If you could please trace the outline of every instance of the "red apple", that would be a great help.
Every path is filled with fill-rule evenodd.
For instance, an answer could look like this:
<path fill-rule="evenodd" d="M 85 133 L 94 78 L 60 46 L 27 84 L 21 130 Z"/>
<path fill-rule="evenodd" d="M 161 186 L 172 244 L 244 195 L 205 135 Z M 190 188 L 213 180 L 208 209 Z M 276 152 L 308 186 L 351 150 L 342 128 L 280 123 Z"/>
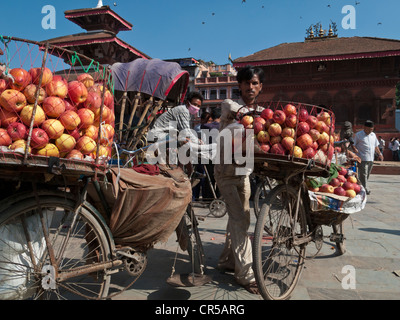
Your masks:
<path fill-rule="evenodd" d="M 93 125 L 90 125 L 90 126 L 82 130 L 81 129 L 82 134 L 90 137 L 95 141 L 97 141 L 99 128 Z"/>
<path fill-rule="evenodd" d="M 60 121 L 56 119 L 50 119 L 46 120 L 42 123 L 41 128 L 46 132 L 50 139 L 56 139 L 60 137 L 64 132 L 64 127 Z"/>
<path fill-rule="evenodd" d="M 73 129 L 75 130 L 65 130 L 65 133 L 67 133 L 73 137 L 74 137 L 76 141 L 80 139 L 79 138 L 83 135 L 83 131 L 82 131 L 77 128 Z M 99 129 L 96 126 L 97 130 Z M 88 129 L 84 129 L 82 130 L 86 130 Z"/>
<path fill-rule="evenodd" d="M 343 183 L 342 187 L 346 190 L 350 190 L 348 189 L 354 190 L 354 188 L 353 183 L 346 181 L 347 182 Z"/>
<path fill-rule="evenodd" d="M 7 131 L 9 135 L 12 139 L 14 141 L 22 139 L 26 139 L 28 131 L 26 126 L 23 124 L 19 122 L 12 122 L 14 123 L 10 123 L 7 128 Z"/>
<path fill-rule="evenodd" d="M 257 135 L 257 140 L 261 143 L 265 143 L 269 142 L 270 138 L 270 136 L 268 132 L 266 131 L 260 131 Z"/>
<path fill-rule="evenodd" d="M 264 124 L 262 122 L 258 121 L 256 121 L 258 122 L 254 121 L 254 133 L 257 135 L 259 132 L 264 130 L 265 128 L 264 129 Z"/>
<path fill-rule="evenodd" d="M 293 148 L 295 144 L 295 142 L 294 138 L 290 137 L 284 137 L 281 142 L 281 143 L 286 150 L 291 151 Z"/>
<path fill-rule="evenodd" d="M 49 68 L 45 67 L 43 70 L 43 73 L 41 87 L 45 87 L 47 84 L 51 82 L 53 78 L 53 74 Z M 39 83 L 41 72 L 41 68 L 31 68 L 29 71 L 32 81 L 33 84 L 38 85 Z"/>
<path fill-rule="evenodd" d="M 75 80 L 68 83 L 68 95 L 71 101 L 75 104 L 84 103 L 88 96 L 88 91 L 84 84 L 81 82 Z"/>
<path fill-rule="evenodd" d="M 346 168 L 342 167 L 341 166 L 339 172 L 338 170 L 339 175 L 346 176 L 348 172 Z"/>
<path fill-rule="evenodd" d="M 340 187 L 336 187 L 334 190 L 334 192 L 336 195 L 343 196 L 347 196 L 346 191 L 344 188 L 339 186 Z"/>
<path fill-rule="evenodd" d="M 73 104 L 72 103 L 69 99 L 64 99 L 65 109 L 65 111 L 67 111 L 71 110 L 76 112 L 77 111 L 77 107 Z"/>
<path fill-rule="evenodd" d="M 319 146 L 317 142 L 315 141 L 313 141 L 312 148 L 316 150 L 320 147 Z"/>
<path fill-rule="evenodd" d="M 318 121 L 318 120 L 315 116 L 309 115 L 306 121 L 309 124 L 310 128 L 314 128 Z"/>
<path fill-rule="evenodd" d="M 307 109 L 301 108 L 299 112 L 299 122 L 306 122 L 308 118 L 309 115 Z"/>
<path fill-rule="evenodd" d="M 35 103 L 36 97 L 36 91 L 39 90 L 38 99 L 38 104 L 42 104 L 44 100 L 46 97 L 46 93 L 44 89 L 40 87 L 40 88 L 35 84 L 28 84 L 30 85 L 26 86 L 23 92 L 26 98 L 28 103 L 32 104 Z"/>
<path fill-rule="evenodd" d="M 281 134 L 282 138 L 289 137 L 295 138 L 295 130 L 294 128 L 286 127 L 282 129 L 282 133 Z"/>
<path fill-rule="evenodd" d="M 319 190 L 320 192 L 329 193 L 334 193 L 334 187 L 328 184 L 322 184 L 324 185 L 320 186 Z"/>
<path fill-rule="evenodd" d="M 34 154 L 37 155 L 49 157 L 51 156 L 56 157 L 60 157 L 60 153 L 58 149 L 54 144 L 50 143 L 47 143 L 43 148 L 36 150 L 34 150 Z"/>
<path fill-rule="evenodd" d="M 75 147 L 76 143 L 76 142 L 75 138 L 68 134 L 63 133 L 60 137 L 55 140 L 55 144 L 61 153 L 63 153 L 71 151 Z"/>
<path fill-rule="evenodd" d="M 313 147 L 309 147 L 303 151 L 303 158 L 310 159 L 311 159 L 315 156 L 316 152 L 316 151 Z"/>
<path fill-rule="evenodd" d="M 9 73 L 13 76 L 14 80 L 14 81 L 10 83 L 10 88 L 13 89 L 20 91 L 23 91 L 27 85 L 31 83 L 31 77 L 29 73 L 25 70 L 21 68 L 13 68 L 15 69 L 11 69 Z"/>
<path fill-rule="evenodd" d="M 266 124 L 266 120 L 264 118 L 260 117 L 255 117 L 253 123 L 257 123 L 258 122 L 263 124 L 264 125 Z"/>
<path fill-rule="evenodd" d="M 286 126 L 291 128 L 295 128 L 297 123 L 297 116 L 294 114 L 290 114 L 286 116 L 285 124 Z"/>
<path fill-rule="evenodd" d="M 310 127 L 308 123 L 306 122 L 300 122 L 297 127 L 297 136 L 300 136 L 309 132 L 310 131 Z"/>
<path fill-rule="evenodd" d="M 277 144 L 272 145 L 270 151 L 270 153 L 275 154 L 281 155 L 285 155 L 286 151 L 284 147 L 279 143 L 275 143 Z"/>
<path fill-rule="evenodd" d="M 269 108 L 264 109 L 261 113 L 261 115 L 260 115 L 263 119 L 268 120 L 273 118 L 273 114 L 274 114 L 273 110 Z"/>
<path fill-rule="evenodd" d="M 89 137 L 84 135 L 78 140 L 75 146 L 75 148 L 83 154 L 89 154 L 95 151 L 96 147 L 96 143 L 93 139 Z"/>
<path fill-rule="evenodd" d="M 39 128 L 35 128 L 32 130 L 31 141 L 31 147 L 35 149 L 39 149 L 45 146 L 49 143 L 49 138 L 47 134 L 43 129 Z"/>
<path fill-rule="evenodd" d="M 29 127 L 31 123 L 31 119 L 33 114 L 34 105 L 33 104 L 25 106 L 20 113 L 20 117 L 22 121 L 25 125 Z M 39 126 L 45 121 L 46 117 L 44 112 L 42 108 L 38 105 L 37 105 L 34 119 L 33 124 L 33 126 Z"/>
<path fill-rule="evenodd" d="M 56 96 L 62 99 L 66 99 L 68 92 L 68 87 L 66 83 L 61 77 L 57 77 L 56 79 L 55 75 L 52 80 L 46 86 L 46 92 L 48 96 Z"/>
<path fill-rule="evenodd" d="M 70 151 L 65 157 L 65 158 L 69 159 L 84 160 L 84 155 L 78 150 L 74 149 Z"/>
<path fill-rule="evenodd" d="M 322 132 L 320 135 L 320 136 L 317 141 L 320 146 L 323 145 L 327 144 L 329 141 L 329 136 L 326 132 Z"/>
<path fill-rule="evenodd" d="M 95 119 L 95 117 L 94 112 L 87 108 L 82 108 L 78 110 L 77 113 L 81 121 L 80 128 L 86 128 L 93 124 Z"/>
<path fill-rule="evenodd" d="M 7 147 L 11 145 L 13 141 L 12 140 L 12 139 L 8 133 L 6 129 L 0 128 L 0 146 L 7 146 Z"/>
<path fill-rule="evenodd" d="M 341 183 L 339 179 L 338 178 L 334 178 L 330 181 L 330 185 L 335 186 L 333 187 L 337 187 L 341 185 Z"/>
<path fill-rule="evenodd" d="M 285 111 L 280 110 L 276 110 L 273 115 L 273 120 L 277 123 L 281 125 L 285 123 L 286 117 L 285 113 L 283 112 Z"/>
<path fill-rule="evenodd" d="M 8 84 L 6 80 L 2 79 L 0 79 L 0 94 L 6 90 L 8 86 Z"/>
<path fill-rule="evenodd" d="M 286 104 L 284 108 L 284 114 L 285 112 L 286 116 L 293 115 L 297 115 L 297 109 L 294 105 L 290 104 Z"/>
<path fill-rule="evenodd" d="M 19 117 L 17 113 L 12 111 L 11 112 L 3 109 L 2 111 L 0 108 L 0 121 L 1 125 L 3 128 L 7 128 L 9 124 L 18 121 Z"/>
<path fill-rule="evenodd" d="M 357 193 L 355 194 L 359 194 L 361 190 L 361 186 L 357 183 L 355 183 L 354 185 L 353 183 L 354 191 Z"/>
<path fill-rule="evenodd" d="M 75 112 L 71 110 L 62 113 L 59 119 L 65 128 L 65 129 L 69 130 L 73 130 L 79 126 L 81 122 L 79 115 Z"/>
<path fill-rule="evenodd" d="M 11 89 L 6 89 L 0 96 L 0 104 L 5 110 L 19 112 L 26 106 L 27 102 L 26 98 L 23 93 L 18 91 L 19 90 Z"/>
<path fill-rule="evenodd" d="M 269 135 L 272 136 L 277 136 L 281 135 L 282 131 L 282 126 L 281 128 L 280 124 L 276 123 L 273 123 L 269 126 L 268 131 Z"/>
<path fill-rule="evenodd" d="M 318 130 L 314 129 L 310 129 L 309 133 L 312 138 L 314 142 L 318 140 L 320 137 L 320 132 Z"/>
<path fill-rule="evenodd" d="M 268 153 L 270 149 L 270 145 L 266 143 L 262 143 L 260 146 L 260 148 L 264 153 Z"/>
<path fill-rule="evenodd" d="M 44 111 L 48 117 L 57 118 L 63 113 L 65 112 L 65 105 L 64 100 L 56 96 L 48 96 L 43 102 L 42 107 Z"/>
<path fill-rule="evenodd" d="M 84 102 L 84 107 L 91 109 L 93 111 L 97 110 L 98 109 L 101 107 L 102 100 L 101 96 L 98 92 L 94 91 L 89 91 L 86 99 Z"/>
<path fill-rule="evenodd" d="M 84 87 L 89 88 L 93 86 L 94 85 L 94 81 L 93 77 L 89 74 L 85 73 L 84 74 L 80 74 L 77 78 L 77 81 L 81 82 L 86 86 Z"/>
<path fill-rule="evenodd" d="M 329 127 L 322 121 L 317 121 L 316 125 L 313 127 L 321 133 L 324 132 L 328 133 L 329 131 Z"/>
<path fill-rule="evenodd" d="M 253 117 L 249 115 L 245 115 L 241 120 L 241 125 L 242 123 L 244 127 L 246 127 L 252 124 L 253 122 Z M 104 110 L 104 107 L 103 108 Z"/>
<path fill-rule="evenodd" d="M 271 137 L 270 138 L 270 144 L 273 145 L 277 143 L 281 143 L 282 139 L 282 137 L 280 136 L 273 136 Z"/>
<path fill-rule="evenodd" d="M 337 178 L 340 182 L 342 184 L 348 180 L 342 175 L 340 173 Z"/>
<path fill-rule="evenodd" d="M 317 116 L 317 118 L 319 121 L 323 121 L 327 126 L 330 126 L 331 122 L 331 117 L 329 113 L 325 111 L 321 111 Z"/>
<path fill-rule="evenodd" d="M 299 147 L 303 150 L 305 150 L 310 147 L 312 147 L 313 141 L 311 137 L 307 132 L 296 139 L 296 142 Z"/>

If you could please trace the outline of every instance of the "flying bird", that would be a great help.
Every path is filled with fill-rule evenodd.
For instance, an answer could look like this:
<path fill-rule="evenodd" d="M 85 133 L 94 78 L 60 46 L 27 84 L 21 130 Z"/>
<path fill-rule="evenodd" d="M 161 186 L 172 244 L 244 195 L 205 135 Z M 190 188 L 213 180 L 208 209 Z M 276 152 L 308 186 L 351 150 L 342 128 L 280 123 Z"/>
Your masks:
<path fill-rule="evenodd" d="M 357 1 L 356 2 L 355 0 L 355 5 L 357 5 L 361 3 Z"/>

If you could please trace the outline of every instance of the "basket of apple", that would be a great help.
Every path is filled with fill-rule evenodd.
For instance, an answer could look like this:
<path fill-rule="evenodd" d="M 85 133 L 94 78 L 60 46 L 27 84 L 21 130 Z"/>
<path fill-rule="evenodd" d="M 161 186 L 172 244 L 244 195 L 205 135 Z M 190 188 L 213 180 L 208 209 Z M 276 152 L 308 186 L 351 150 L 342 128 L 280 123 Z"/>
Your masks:
<path fill-rule="evenodd" d="M 275 159 L 279 158 L 286 161 L 293 161 L 307 163 L 311 158 L 318 164 L 325 167 L 329 165 L 334 153 L 334 129 L 335 117 L 333 112 L 325 108 L 317 106 L 293 102 L 275 102 L 269 104 L 265 107 L 249 111 L 247 107 L 241 109 L 238 113 L 238 119 L 245 128 L 254 130 L 255 156 L 264 159 Z"/>
<path fill-rule="evenodd" d="M 6 56 L 7 61 L 0 72 L 0 144 L 2 155 L 23 153 L 28 161 L 32 161 L 37 157 L 57 157 L 63 159 L 82 161 L 86 163 L 106 163 L 111 156 L 112 143 L 114 135 L 114 100 L 109 79 L 105 79 L 106 72 L 99 70 L 92 71 L 84 68 L 86 57 L 55 47 L 48 47 L 45 54 L 42 44 L 33 42 L 16 40 L 11 40 L 12 46 L 8 43 L 4 51 L 10 52 L 11 48 L 16 48 L 16 53 Z M 26 51 L 30 47 L 25 60 L 11 58 Z M 77 66 L 77 57 L 80 62 L 81 66 Z M 8 157 L 2 157 L 3 162 Z"/>

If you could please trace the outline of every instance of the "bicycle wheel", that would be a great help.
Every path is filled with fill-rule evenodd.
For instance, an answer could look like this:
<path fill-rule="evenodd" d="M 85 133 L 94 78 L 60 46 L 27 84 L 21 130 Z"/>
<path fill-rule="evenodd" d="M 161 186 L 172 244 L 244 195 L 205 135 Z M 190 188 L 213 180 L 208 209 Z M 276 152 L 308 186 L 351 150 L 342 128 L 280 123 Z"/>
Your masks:
<path fill-rule="evenodd" d="M 277 185 L 276 181 L 267 177 L 262 179 L 262 181 L 257 184 L 256 191 L 255 191 L 253 200 L 254 202 L 254 208 L 255 216 L 258 217 L 260 211 L 262 206 L 271 190 Z"/>
<path fill-rule="evenodd" d="M 99 223 L 94 216 L 95 209 L 89 204 L 85 202 L 76 209 L 76 202 L 70 194 L 62 192 L 39 191 L 36 198 L 32 192 L 7 199 L 0 204 L 0 238 L 0 299 L 99 299 L 107 296 L 111 277 L 103 263 L 110 259 L 110 247 L 108 239 Z"/>
<path fill-rule="evenodd" d="M 273 190 L 268 196 L 261 210 L 256 224 L 253 249 L 253 267 L 258 287 L 263 298 L 270 300 L 283 300 L 288 298 L 295 287 L 299 278 L 302 269 L 304 265 L 305 247 L 305 243 L 298 244 L 299 240 L 306 235 L 306 222 L 304 210 L 302 203 L 300 203 L 297 219 L 294 218 L 297 199 L 297 193 L 295 189 L 289 186 L 281 185 L 273 189 Z M 277 217 L 272 222 L 270 217 Z"/>
<path fill-rule="evenodd" d="M 333 231 L 334 236 L 336 240 L 337 251 L 338 255 L 342 255 L 345 254 L 346 250 L 345 244 L 345 240 L 343 236 L 343 222 L 339 223 L 341 224 L 336 225 L 332 225 Z"/>
<path fill-rule="evenodd" d="M 188 240 L 187 249 L 192 266 L 192 272 L 196 274 L 200 274 L 200 275 L 204 274 L 205 262 L 205 256 L 203 247 L 198 228 L 198 222 L 195 215 L 191 205 L 189 205 L 187 209 L 186 213 L 184 217 L 186 220 L 186 226 L 188 234 Z"/>

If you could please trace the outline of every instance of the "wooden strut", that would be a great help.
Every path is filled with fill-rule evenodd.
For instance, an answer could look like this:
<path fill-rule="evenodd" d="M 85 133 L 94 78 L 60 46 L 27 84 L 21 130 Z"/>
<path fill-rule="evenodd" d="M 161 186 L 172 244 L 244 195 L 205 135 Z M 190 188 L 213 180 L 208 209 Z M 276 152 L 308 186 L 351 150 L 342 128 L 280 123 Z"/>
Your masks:
<path fill-rule="evenodd" d="M 119 141 L 122 141 L 122 135 L 123 123 L 125 110 L 127 97 L 127 92 L 126 90 L 123 94 L 121 110 L 120 114 L 119 129 Z"/>
<path fill-rule="evenodd" d="M 132 126 L 133 118 L 136 112 L 137 108 L 139 104 L 140 98 L 140 93 L 138 93 L 135 95 L 134 106 L 129 119 L 126 134 L 125 132 L 124 140 L 122 141 L 126 142 L 128 141 L 129 133 L 131 126 Z"/>

